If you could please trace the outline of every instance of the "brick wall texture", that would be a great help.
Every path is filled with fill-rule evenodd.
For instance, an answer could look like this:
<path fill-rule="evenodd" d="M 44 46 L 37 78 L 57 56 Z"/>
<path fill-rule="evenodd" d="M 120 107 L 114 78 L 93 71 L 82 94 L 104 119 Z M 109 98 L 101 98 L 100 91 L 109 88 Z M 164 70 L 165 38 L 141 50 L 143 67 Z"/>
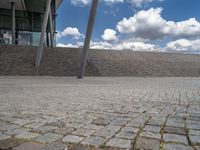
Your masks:
<path fill-rule="evenodd" d="M 142 77 L 146 76 L 153 77 L 165 76 L 200 77 L 200 55 L 183 54 L 173 53 L 140 52 L 125 51 L 103 50 L 89 50 L 87 64 L 85 74 L 87 76 L 133 76 Z M 41 66 L 37 69 L 34 65 L 37 49 L 37 47 L 15 46 L 0 46 L 0 76 L 76 76 L 78 71 L 79 62 L 80 54 L 80 49 L 70 48 L 45 48 L 43 54 Z"/>

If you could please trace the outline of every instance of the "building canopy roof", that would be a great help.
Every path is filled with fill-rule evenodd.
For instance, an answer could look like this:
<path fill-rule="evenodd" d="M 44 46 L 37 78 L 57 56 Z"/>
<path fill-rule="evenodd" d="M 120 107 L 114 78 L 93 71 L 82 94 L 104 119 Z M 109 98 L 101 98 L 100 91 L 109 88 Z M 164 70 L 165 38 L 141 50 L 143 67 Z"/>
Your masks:
<path fill-rule="evenodd" d="M 48 0 L 0 0 L 0 8 L 10 9 L 11 8 L 11 4 L 9 3 L 14 2 L 15 2 L 16 10 L 24 10 L 29 11 L 40 12 L 44 12 L 46 4 L 46 1 Z M 56 9 L 58 8 L 62 1 L 63 0 L 55 0 L 55 3 Z"/>
<path fill-rule="evenodd" d="M 17 10 L 24 10 L 25 9 L 25 5 L 24 0 L 0 0 L 0 8 L 11 9 L 11 4 L 9 3 L 14 2 L 15 2 L 16 5 L 15 6 Z"/>

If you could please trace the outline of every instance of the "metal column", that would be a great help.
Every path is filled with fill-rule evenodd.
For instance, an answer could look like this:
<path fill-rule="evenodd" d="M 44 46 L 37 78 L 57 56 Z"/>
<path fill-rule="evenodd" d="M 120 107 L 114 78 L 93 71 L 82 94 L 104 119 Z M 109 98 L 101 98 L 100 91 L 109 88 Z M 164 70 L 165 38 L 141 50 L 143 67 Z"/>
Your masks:
<path fill-rule="evenodd" d="M 15 37 L 16 28 L 15 17 L 15 2 L 11 2 L 12 16 L 12 45 L 15 45 L 16 40 Z"/>
<path fill-rule="evenodd" d="M 52 18 L 52 14 L 50 9 L 49 14 L 49 21 L 50 35 L 51 43 L 51 47 L 53 47 L 54 38 L 53 35 L 53 29 Z"/>
<path fill-rule="evenodd" d="M 40 66 L 42 54 L 43 50 L 45 34 L 48 20 L 50 9 L 51 4 L 51 0 L 47 0 L 45 13 L 43 18 L 43 22 L 41 32 L 40 41 L 38 49 L 35 63 L 36 67 L 39 67 Z"/>
<path fill-rule="evenodd" d="M 77 78 L 82 79 L 84 74 L 86 62 L 87 60 L 87 54 L 89 47 L 92 33 L 95 20 L 96 12 L 98 4 L 98 0 L 93 0 L 91 8 L 90 13 L 89 21 L 88 22 L 86 35 L 83 48 L 81 52 L 80 65 L 79 72 Z"/>

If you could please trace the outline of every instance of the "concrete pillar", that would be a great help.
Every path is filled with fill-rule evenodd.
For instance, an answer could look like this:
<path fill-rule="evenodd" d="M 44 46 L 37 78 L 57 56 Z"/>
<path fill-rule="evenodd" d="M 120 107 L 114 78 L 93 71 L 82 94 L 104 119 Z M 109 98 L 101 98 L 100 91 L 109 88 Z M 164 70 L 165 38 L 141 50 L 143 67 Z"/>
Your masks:
<path fill-rule="evenodd" d="M 15 15 L 15 2 L 11 2 L 12 16 L 12 45 L 15 45 L 16 40 L 15 35 L 16 29 L 16 25 L 15 18 L 16 20 Z"/>
<path fill-rule="evenodd" d="M 45 35 L 47 25 L 49 13 L 50 12 L 51 0 L 47 0 L 45 13 L 43 19 L 42 28 L 41 30 L 40 41 L 38 49 L 35 63 L 36 67 L 39 67 L 41 63 L 42 54 L 44 45 Z"/>
<path fill-rule="evenodd" d="M 53 33 L 53 27 L 52 18 L 52 14 L 50 10 L 49 15 L 49 23 L 50 33 L 51 47 L 53 47 L 54 40 Z"/>
<path fill-rule="evenodd" d="M 87 60 L 87 54 L 89 47 L 92 33 L 95 20 L 96 12 L 98 4 L 98 0 L 93 0 L 91 8 L 90 13 L 89 21 L 88 22 L 86 35 L 83 48 L 81 52 L 80 65 L 80 66 L 77 78 L 82 79 L 84 74 L 86 62 Z"/>

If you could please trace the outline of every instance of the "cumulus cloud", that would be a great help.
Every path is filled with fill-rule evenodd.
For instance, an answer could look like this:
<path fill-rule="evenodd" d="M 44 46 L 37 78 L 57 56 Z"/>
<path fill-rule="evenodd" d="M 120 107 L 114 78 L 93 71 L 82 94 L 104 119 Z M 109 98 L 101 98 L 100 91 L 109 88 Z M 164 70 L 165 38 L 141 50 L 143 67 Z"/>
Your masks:
<path fill-rule="evenodd" d="M 182 39 L 181 39 L 167 43 L 166 47 L 163 49 L 166 51 L 180 51 L 185 52 L 183 51 L 194 52 L 200 52 L 200 39 L 192 40 Z"/>
<path fill-rule="evenodd" d="M 80 33 L 78 29 L 76 28 L 70 27 L 65 28 L 62 32 L 58 32 L 57 37 L 60 38 L 64 37 L 69 36 L 73 37 L 74 39 L 78 39 L 82 37 L 84 37 L 84 35 Z"/>
<path fill-rule="evenodd" d="M 87 5 L 92 1 L 90 0 L 71 0 L 71 4 L 77 6 L 83 6 Z"/>
<path fill-rule="evenodd" d="M 124 41 L 120 43 L 119 43 L 115 45 L 114 44 L 114 49 L 117 49 L 121 50 L 125 49 L 125 50 L 129 49 L 127 50 L 140 51 L 156 51 L 158 48 L 159 47 L 153 44 L 150 44 L 142 42 L 132 42 Z"/>
<path fill-rule="evenodd" d="M 77 46 L 73 44 L 70 43 L 68 44 L 59 43 L 55 46 L 58 47 L 72 47 L 77 48 Z"/>
<path fill-rule="evenodd" d="M 102 36 L 101 36 L 104 41 L 116 41 L 117 40 L 116 31 L 112 29 L 108 29 L 104 30 L 104 32 Z"/>
<path fill-rule="evenodd" d="M 200 22 L 199 22 L 194 18 L 189 19 L 181 22 L 168 21 L 163 18 L 162 19 L 161 13 L 163 9 L 161 8 L 151 8 L 148 10 L 144 10 L 140 11 L 133 16 L 127 19 L 128 18 L 123 18 L 122 20 L 117 23 L 117 29 L 120 33 L 127 34 L 132 34 L 136 37 L 138 37 L 151 40 L 160 39 L 161 39 L 167 36 L 176 37 L 183 37 L 200 36 Z"/>
<path fill-rule="evenodd" d="M 90 48 L 95 49 L 111 49 L 112 46 L 113 45 L 105 41 L 101 42 L 103 41 L 97 42 L 91 41 Z"/>
<path fill-rule="evenodd" d="M 156 51 L 158 48 L 158 46 L 152 44 L 148 44 L 143 42 L 134 42 L 124 41 L 116 43 L 111 44 L 111 43 L 105 41 L 103 42 L 91 42 L 91 43 L 90 47 L 94 49 L 107 49 L 120 50 L 124 50 L 141 51 Z"/>
<path fill-rule="evenodd" d="M 154 0 L 130 0 L 128 1 L 137 7 L 141 7 L 143 4 L 152 2 Z"/>
<path fill-rule="evenodd" d="M 184 37 L 199 36 L 200 36 L 200 22 L 198 22 L 195 18 L 191 18 L 185 21 L 179 22 L 177 22 L 174 30 L 175 30 L 174 34 L 177 36 Z"/>
<path fill-rule="evenodd" d="M 101 41 L 95 42 L 96 41 L 91 41 L 90 46 L 90 48 L 95 49 L 104 49 L 121 50 L 125 50 L 142 51 L 157 51 L 158 49 L 161 50 L 157 45 L 145 43 L 143 42 L 135 42 L 125 41 L 114 43 L 111 44 L 111 43 L 105 41 Z M 83 42 L 78 42 L 74 44 L 64 44 L 60 43 L 55 46 L 59 47 L 71 47 L 76 48 L 81 47 L 83 46 Z"/>

